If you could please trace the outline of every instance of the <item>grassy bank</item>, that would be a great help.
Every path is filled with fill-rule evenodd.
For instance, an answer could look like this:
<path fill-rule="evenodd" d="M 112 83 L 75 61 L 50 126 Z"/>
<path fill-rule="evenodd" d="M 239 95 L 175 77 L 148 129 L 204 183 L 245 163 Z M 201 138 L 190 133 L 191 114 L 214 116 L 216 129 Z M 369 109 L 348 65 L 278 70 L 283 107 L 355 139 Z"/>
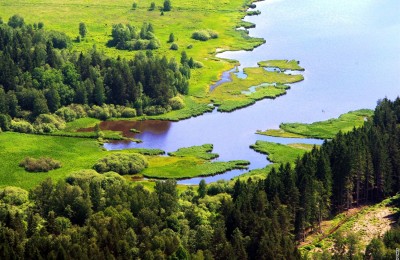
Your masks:
<path fill-rule="evenodd" d="M 178 149 L 177 151 L 168 153 L 169 156 L 184 157 L 194 157 L 206 160 L 211 160 L 216 158 L 220 156 L 219 155 L 215 153 L 211 153 L 213 149 L 213 145 L 211 144 L 203 144 L 205 145 L 187 147 Z"/>
<path fill-rule="evenodd" d="M 324 121 L 315 122 L 310 124 L 300 123 L 282 123 L 279 130 L 275 130 L 257 131 L 258 134 L 281 137 L 310 137 L 315 138 L 326 139 L 333 138 L 340 130 L 344 133 L 348 132 L 355 128 L 361 127 L 365 122 L 369 118 L 373 115 L 373 111 L 366 109 L 360 109 L 362 110 L 353 111 L 343 114 L 336 119 L 331 119 Z"/>
<path fill-rule="evenodd" d="M 154 157 L 149 159 L 149 167 L 142 172 L 143 176 L 150 178 L 164 179 L 165 178 L 181 179 L 205 176 L 210 176 L 223 173 L 230 170 L 237 169 L 246 169 L 249 162 L 240 160 L 224 162 L 210 162 L 206 160 L 199 159 L 195 157 Z"/>
<path fill-rule="evenodd" d="M 231 73 L 232 81 L 224 83 L 213 90 L 209 95 L 210 99 L 218 106 L 218 110 L 224 112 L 229 112 L 242 107 L 248 106 L 259 100 L 266 98 L 275 98 L 285 94 L 289 86 L 284 84 L 288 84 L 298 82 L 304 79 L 302 75 L 291 75 L 283 73 L 266 71 L 263 67 L 256 67 L 254 68 L 245 68 L 244 72 L 247 76 L 245 79 L 239 78 L 233 73 Z"/>
<path fill-rule="evenodd" d="M 282 71 L 287 70 L 291 70 L 304 71 L 304 67 L 303 69 L 300 65 L 299 67 L 299 62 L 295 60 L 266 60 L 268 61 L 264 61 L 258 62 L 258 65 L 262 67 L 271 68 L 278 68 Z"/>
<path fill-rule="evenodd" d="M 249 147 L 260 153 L 268 155 L 268 159 L 272 162 L 281 164 L 282 163 L 289 163 L 294 164 L 297 158 L 301 156 L 312 149 L 313 145 L 307 144 L 290 144 L 286 145 L 270 142 L 257 140 L 255 144 Z"/>

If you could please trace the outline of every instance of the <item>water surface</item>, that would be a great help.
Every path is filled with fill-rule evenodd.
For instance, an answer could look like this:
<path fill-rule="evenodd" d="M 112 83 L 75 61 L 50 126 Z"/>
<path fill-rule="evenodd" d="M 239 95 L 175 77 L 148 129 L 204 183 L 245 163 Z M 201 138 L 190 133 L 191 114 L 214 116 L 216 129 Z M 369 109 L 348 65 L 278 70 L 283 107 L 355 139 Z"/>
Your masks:
<path fill-rule="evenodd" d="M 266 137 L 254 134 L 258 130 L 277 128 L 281 122 L 313 122 L 338 116 L 349 111 L 364 108 L 374 108 L 378 99 L 386 97 L 393 99 L 400 94 L 400 14 L 400 1 L 396 0 L 379 1 L 375 0 L 335 0 L 329 1 L 307 0 L 300 1 L 290 0 L 267 0 L 256 4 L 262 15 L 245 18 L 257 25 L 255 29 L 250 29 L 250 36 L 266 38 L 266 43 L 252 51 L 225 52 L 217 56 L 238 60 L 241 64 L 239 71 L 244 67 L 255 67 L 258 61 L 273 59 L 297 59 L 305 70 L 302 74 L 306 78 L 301 83 L 292 84 L 287 94 L 274 100 L 267 99 L 258 102 L 254 105 L 231 113 L 212 112 L 202 116 L 178 122 L 171 122 L 160 130 L 152 128 L 142 128 L 142 132 L 134 137 L 144 140 L 142 144 L 128 143 L 105 144 L 106 149 L 121 149 L 134 147 L 158 148 L 170 152 L 179 148 L 208 143 L 214 144 L 214 152 L 219 153 L 221 161 L 240 159 L 250 160 L 250 169 L 263 167 L 268 163 L 266 156 L 255 152 L 248 147 L 258 140 L 267 140 L 281 142 L 296 142 L 305 140 L 290 140 Z M 222 178 L 228 179 L 242 172 L 233 170 L 232 172 L 207 178 L 206 181 L 215 181 Z M 181 182 L 197 184 L 200 179 L 196 178 Z M 317 142 L 310 139 L 311 144 Z"/>

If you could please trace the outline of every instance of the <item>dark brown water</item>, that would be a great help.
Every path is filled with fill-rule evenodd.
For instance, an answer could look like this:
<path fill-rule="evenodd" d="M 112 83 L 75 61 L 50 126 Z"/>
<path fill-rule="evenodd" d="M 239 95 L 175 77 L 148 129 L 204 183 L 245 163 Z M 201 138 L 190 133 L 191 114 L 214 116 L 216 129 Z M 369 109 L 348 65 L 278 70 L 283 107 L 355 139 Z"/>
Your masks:
<path fill-rule="evenodd" d="M 133 121 L 128 121 L 123 120 L 119 121 L 104 121 L 100 123 L 101 130 L 108 130 L 121 132 L 124 137 L 133 138 L 139 134 L 134 131 L 130 131 L 133 129 L 137 130 L 139 132 L 147 132 L 153 134 L 161 134 L 166 133 L 169 129 L 171 125 L 170 121 L 155 120 Z M 94 131 L 94 126 L 89 128 L 84 128 L 77 131 L 79 132 L 90 132 Z M 122 141 L 125 142 L 127 141 Z"/>

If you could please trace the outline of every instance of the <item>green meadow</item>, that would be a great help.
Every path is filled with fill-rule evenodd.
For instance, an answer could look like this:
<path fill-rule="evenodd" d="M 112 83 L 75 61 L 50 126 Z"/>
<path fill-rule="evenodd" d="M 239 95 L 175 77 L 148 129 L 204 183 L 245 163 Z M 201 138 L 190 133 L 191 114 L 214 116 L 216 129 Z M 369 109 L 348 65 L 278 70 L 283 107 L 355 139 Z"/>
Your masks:
<path fill-rule="evenodd" d="M 327 139 L 332 138 L 340 131 L 344 133 L 351 131 L 353 128 L 357 128 L 363 126 L 366 121 L 373 115 L 373 111 L 368 109 L 360 109 L 362 110 L 352 111 L 341 115 L 337 118 L 335 118 L 324 121 L 315 122 L 310 124 L 300 123 L 284 123 L 280 124 L 280 129 L 274 129 L 263 131 L 257 131 L 257 134 L 272 136 L 283 137 L 292 137 L 296 138 L 303 137 L 310 137 L 314 138 Z"/>
<path fill-rule="evenodd" d="M 63 179 L 71 173 L 83 169 L 91 169 L 95 162 L 99 159 L 103 157 L 106 152 L 101 148 L 97 141 L 92 139 L 34 135 L 9 132 L 0 133 L 0 156 L 2 164 L 0 171 L 0 186 L 16 186 L 28 189 L 37 185 L 46 178 L 50 177 L 54 180 Z M 21 167 L 19 167 L 19 162 L 28 156 L 36 158 L 43 157 L 50 157 L 61 162 L 61 168 L 47 172 L 41 172 L 37 173 L 31 172 L 27 172 Z"/>

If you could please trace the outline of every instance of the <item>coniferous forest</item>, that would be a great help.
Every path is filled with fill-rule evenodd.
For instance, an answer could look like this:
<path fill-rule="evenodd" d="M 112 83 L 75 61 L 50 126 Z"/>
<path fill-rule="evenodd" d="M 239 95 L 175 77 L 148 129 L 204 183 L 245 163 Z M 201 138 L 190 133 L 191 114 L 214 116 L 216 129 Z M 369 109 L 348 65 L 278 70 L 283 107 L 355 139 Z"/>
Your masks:
<path fill-rule="evenodd" d="M 181 61 L 154 56 L 151 51 L 137 53 L 132 60 L 107 57 L 97 51 L 95 46 L 86 53 L 69 51 L 71 40 L 63 33 L 56 31 L 46 31 L 43 23 L 31 25 L 24 23 L 24 19 L 18 15 L 13 15 L 7 24 L 0 24 L 0 112 L 2 118 L 18 118 L 32 122 L 41 114 L 53 113 L 62 107 L 74 104 L 87 105 L 91 107 L 107 104 L 119 105 L 135 110 L 133 115 L 164 113 L 172 109 L 176 109 L 170 100 L 179 93 L 187 95 L 191 61 L 183 51 Z M 3 122 L 8 119 L 3 119 L 0 127 L 5 131 L 10 127 Z M 65 113 L 59 110 L 60 115 Z"/>
<path fill-rule="evenodd" d="M 48 179 L 27 193 L 15 188 L 4 189 L 0 197 L 3 205 L 0 209 L 0 246 L 1 258 L 59 258 L 70 259 L 107 258 L 130 259 L 134 258 L 155 259 L 296 259 L 301 257 L 296 245 L 309 233 L 318 230 L 321 221 L 352 207 L 363 204 L 375 203 L 399 191 L 400 137 L 400 98 L 393 101 L 385 99 L 379 101 L 372 118 L 362 127 L 345 134 L 339 133 L 336 137 L 298 159 L 294 168 L 287 164 L 273 171 L 263 181 L 236 181 L 233 187 L 223 183 L 206 184 L 202 181 L 197 190 L 190 188 L 178 195 L 175 181 L 158 181 L 153 192 L 149 192 L 140 185 L 134 187 L 116 173 L 99 174 L 93 171 L 76 173 L 64 180 L 55 183 Z M 386 235 L 384 241 L 374 239 L 367 250 L 368 255 L 395 256 L 394 247 L 400 243 L 397 229 Z M 332 256 L 342 259 L 346 254 L 342 254 Z M 379 250 L 387 245 L 388 251 Z"/>

